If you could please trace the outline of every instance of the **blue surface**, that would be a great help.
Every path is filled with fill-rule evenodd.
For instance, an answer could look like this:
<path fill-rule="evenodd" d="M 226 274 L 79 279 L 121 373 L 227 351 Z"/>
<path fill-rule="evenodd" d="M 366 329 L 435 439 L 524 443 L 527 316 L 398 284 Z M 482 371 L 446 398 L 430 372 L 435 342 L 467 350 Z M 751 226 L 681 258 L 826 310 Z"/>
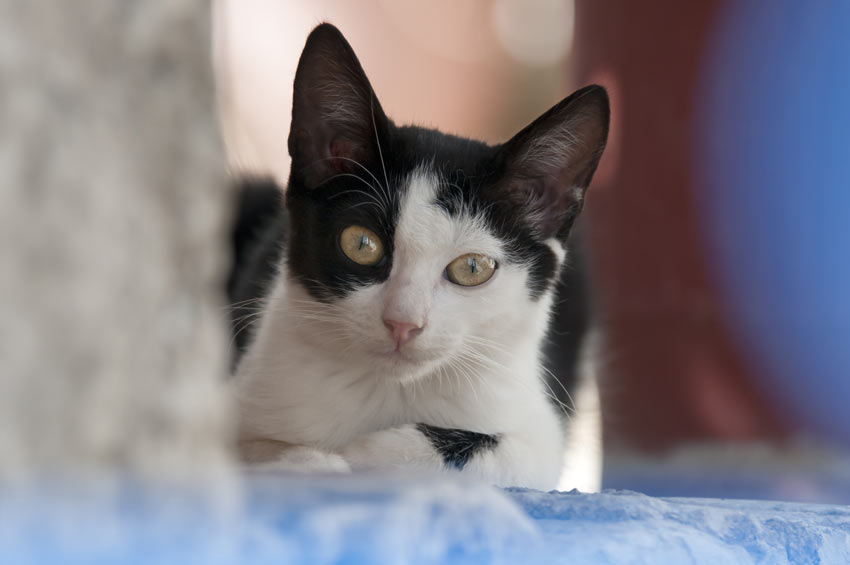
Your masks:
<path fill-rule="evenodd" d="M 850 420 L 846 413 L 850 398 L 850 110 L 850 5 L 847 0 L 793 1 L 738 0 L 725 3 L 708 49 L 702 84 L 695 161 L 706 182 L 697 195 L 718 282 L 729 304 L 729 325 L 760 379 L 762 391 L 791 413 L 797 424 L 850 446 Z"/>
<path fill-rule="evenodd" d="M 514 491 L 510 494 L 533 517 L 545 540 L 544 558 L 551 563 L 850 563 L 850 508 L 772 502 L 710 499 L 654 498 L 626 491 L 606 492 L 594 495 L 557 493 L 545 494 L 527 491 Z"/>
<path fill-rule="evenodd" d="M 593 563 L 850 563 L 850 507 L 711 499 L 655 498 L 629 492 L 607 492 L 602 494 L 550 493 L 518 489 L 498 490 L 447 478 L 356 475 L 305 477 L 278 475 L 252 475 L 243 507 L 233 509 L 223 517 L 212 512 L 213 505 L 203 496 L 126 487 L 110 492 L 99 489 L 42 489 L 29 495 L 7 494 L 0 505 L 0 563 Z"/>

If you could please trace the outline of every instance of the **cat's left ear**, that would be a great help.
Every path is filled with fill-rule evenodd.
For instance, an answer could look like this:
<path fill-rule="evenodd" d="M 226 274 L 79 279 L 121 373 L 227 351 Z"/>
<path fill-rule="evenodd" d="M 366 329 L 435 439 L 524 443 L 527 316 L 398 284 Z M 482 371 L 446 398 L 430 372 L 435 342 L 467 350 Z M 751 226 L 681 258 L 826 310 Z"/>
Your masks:
<path fill-rule="evenodd" d="M 363 173 L 362 168 L 371 169 L 380 157 L 380 139 L 385 138 L 388 120 L 355 53 L 340 31 L 331 24 L 324 23 L 316 27 L 309 35 L 300 59 L 295 76 L 291 127 L 288 142 L 289 151 L 292 158 L 292 185 L 304 185 L 309 189 L 315 188 L 338 173 Z"/>
<path fill-rule="evenodd" d="M 546 112 L 502 146 L 505 168 L 504 184 L 510 199 L 525 210 L 544 239 L 552 237 L 565 241 L 572 225 L 582 208 L 585 193 L 606 144 L 610 114 L 608 97 L 604 87 L 592 85 L 575 92 Z"/>

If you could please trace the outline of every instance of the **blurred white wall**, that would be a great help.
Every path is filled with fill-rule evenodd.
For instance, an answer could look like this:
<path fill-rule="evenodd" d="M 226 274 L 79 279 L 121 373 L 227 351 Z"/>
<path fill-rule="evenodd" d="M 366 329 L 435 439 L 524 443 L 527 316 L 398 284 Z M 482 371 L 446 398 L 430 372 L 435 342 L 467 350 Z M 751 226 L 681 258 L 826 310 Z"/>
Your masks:
<path fill-rule="evenodd" d="M 228 360 L 221 287 L 226 260 L 225 173 L 215 115 L 212 74 L 209 63 L 209 6 L 202 0 L 157 0 L 129 5 L 102 0 L 82 0 L 72 3 L 0 3 L 0 71 L 4 84 L 0 114 L 0 401 L 0 480 L 75 477 L 77 472 L 173 480 L 200 487 L 230 476 L 230 413 L 223 386 Z"/>

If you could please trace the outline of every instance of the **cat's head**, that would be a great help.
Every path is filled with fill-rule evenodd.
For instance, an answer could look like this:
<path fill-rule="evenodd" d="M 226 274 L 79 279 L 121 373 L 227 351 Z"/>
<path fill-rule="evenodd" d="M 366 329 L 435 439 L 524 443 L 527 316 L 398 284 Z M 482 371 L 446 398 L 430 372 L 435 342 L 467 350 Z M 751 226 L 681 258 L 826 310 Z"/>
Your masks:
<path fill-rule="evenodd" d="M 522 332 L 541 333 L 548 315 L 549 299 L 564 260 L 566 239 L 583 203 L 585 193 L 605 145 L 609 115 L 608 97 L 602 87 L 589 86 L 564 99 L 504 144 L 494 146 L 417 127 L 398 127 L 386 116 L 353 50 L 336 27 L 323 23 L 309 35 L 295 77 L 293 115 L 289 141 L 292 164 L 286 199 L 291 222 L 287 258 L 289 277 L 307 291 L 306 318 L 320 325 L 330 354 L 344 353 L 352 363 L 367 362 L 402 380 L 415 379 L 442 363 L 462 362 L 463 356 L 509 345 L 506 340 L 523 340 Z"/>

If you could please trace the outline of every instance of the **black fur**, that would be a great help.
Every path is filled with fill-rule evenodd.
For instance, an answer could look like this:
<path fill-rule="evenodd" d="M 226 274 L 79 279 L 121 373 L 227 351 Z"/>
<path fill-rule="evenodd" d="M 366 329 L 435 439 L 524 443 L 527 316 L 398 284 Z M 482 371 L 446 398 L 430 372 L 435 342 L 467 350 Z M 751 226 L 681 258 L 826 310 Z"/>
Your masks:
<path fill-rule="evenodd" d="M 251 337 L 253 323 L 258 317 L 258 313 L 263 306 L 263 299 L 272 283 L 282 257 L 284 240 L 287 229 L 287 219 L 282 202 L 283 193 L 274 181 L 267 179 L 247 179 L 235 187 L 236 212 L 232 235 L 232 266 L 227 283 L 228 300 L 230 305 L 232 331 L 235 350 L 234 363 L 245 349 Z"/>
<path fill-rule="evenodd" d="M 562 406 L 572 407 L 571 391 L 575 391 L 579 374 L 578 366 L 580 352 L 590 322 L 591 314 L 589 283 L 581 238 L 583 230 L 577 229 L 570 240 L 570 253 L 555 288 L 554 315 L 549 327 L 546 341 L 543 348 L 547 384 Z"/>
<path fill-rule="evenodd" d="M 444 464 L 448 467 L 461 470 L 473 455 L 482 450 L 495 448 L 498 444 L 499 436 L 485 434 L 458 429 L 441 428 L 424 424 L 417 424 L 417 428 L 431 443 L 435 449 L 443 458 Z"/>

